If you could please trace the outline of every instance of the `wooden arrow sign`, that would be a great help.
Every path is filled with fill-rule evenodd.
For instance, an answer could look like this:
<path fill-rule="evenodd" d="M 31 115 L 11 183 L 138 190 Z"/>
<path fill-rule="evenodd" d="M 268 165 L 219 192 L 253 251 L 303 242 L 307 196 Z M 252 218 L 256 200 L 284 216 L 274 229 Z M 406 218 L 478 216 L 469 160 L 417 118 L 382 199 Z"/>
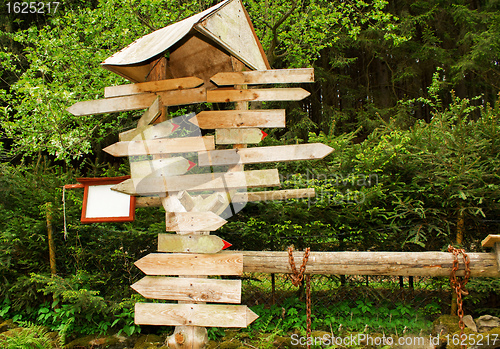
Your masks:
<path fill-rule="evenodd" d="M 236 193 L 232 196 L 231 201 L 235 203 L 240 202 L 270 201 L 277 200 L 283 200 L 315 197 L 315 192 L 314 188 L 306 188 L 304 189 L 273 190 L 241 193 L 240 192 Z M 136 197 L 136 207 L 157 207 L 161 206 L 161 200 L 157 197 Z"/>
<path fill-rule="evenodd" d="M 152 160 L 138 161 L 130 161 L 130 166 L 131 176 L 133 180 L 141 179 L 147 176 L 161 176 L 165 177 L 182 175 L 187 172 L 197 164 L 182 157 L 175 157 L 173 158 L 164 158 Z"/>
<path fill-rule="evenodd" d="M 269 89 L 218 89 L 207 91 L 207 102 L 220 103 L 244 101 L 296 101 L 301 100 L 309 96 L 309 92 L 301 88 L 271 88 Z"/>
<path fill-rule="evenodd" d="M 163 178 L 155 178 L 147 177 L 136 183 L 131 179 L 125 180 L 110 189 L 130 195 L 139 195 L 144 196 L 156 194 L 163 194 L 186 190 L 191 191 L 222 190 L 244 188 L 271 187 L 280 185 L 278 169 L 271 169 L 269 170 L 262 170 L 230 172 L 224 172 L 178 176 Z"/>
<path fill-rule="evenodd" d="M 241 85 L 264 84 L 287 83 L 305 83 L 314 82 L 314 68 L 302 68 L 300 69 L 284 69 L 274 70 L 256 71 L 234 72 L 222 72 L 215 75 L 210 79 L 219 86 L 232 85 Z"/>
<path fill-rule="evenodd" d="M 164 106 L 170 106 L 190 104 L 206 102 L 206 89 L 202 86 L 201 88 L 182 90 L 165 91 L 154 93 L 145 93 L 134 95 L 89 101 L 77 102 L 66 110 L 76 116 L 89 115 L 119 112 L 149 108 L 159 95 Z"/>
<path fill-rule="evenodd" d="M 275 110 L 236 110 L 214 111 L 204 111 L 198 114 L 189 121 L 202 129 L 214 129 L 237 128 L 262 127 L 271 128 L 279 127 L 281 128 L 285 127 L 285 109 L 277 109 Z"/>
<path fill-rule="evenodd" d="M 120 141 L 146 140 L 149 140 L 169 137 L 169 136 L 180 126 L 170 121 L 166 121 L 153 125 L 149 125 L 132 129 L 119 134 Z"/>
<path fill-rule="evenodd" d="M 243 255 L 240 253 L 195 254 L 187 253 L 152 253 L 135 262 L 136 266 L 147 275 L 184 275 L 188 276 L 197 275 L 242 275 L 243 271 Z"/>
<path fill-rule="evenodd" d="M 228 280 L 189 278 L 163 277 L 161 276 L 147 276 L 130 286 L 136 291 L 146 298 L 183 301 L 204 302 L 229 303 L 241 303 L 241 280 Z"/>
<path fill-rule="evenodd" d="M 267 135 L 265 132 L 257 128 L 244 128 L 240 129 L 216 129 L 216 144 L 256 144 L 261 142 Z"/>
<path fill-rule="evenodd" d="M 208 151 L 199 154 L 198 159 L 199 166 L 210 166 L 233 165 L 238 163 L 247 164 L 292 161 L 318 159 L 322 159 L 333 151 L 333 148 L 321 143 L 313 143 L 309 144 L 291 145 L 247 148 Z"/>
<path fill-rule="evenodd" d="M 246 306 L 238 305 L 190 304 L 143 303 L 136 303 L 135 308 L 135 323 L 140 325 L 189 326 L 214 327 L 241 328 L 246 327 L 259 317 Z"/>
<path fill-rule="evenodd" d="M 116 157 L 140 155 L 165 154 L 195 152 L 210 150 L 215 149 L 214 136 L 205 136 L 203 137 L 194 137 L 172 138 L 122 142 L 117 142 L 103 149 L 106 152 Z"/>
<path fill-rule="evenodd" d="M 158 252 L 199 253 L 216 253 L 231 246 L 231 244 L 215 235 L 195 235 L 191 234 L 187 235 L 159 233 L 158 236 Z"/>
<path fill-rule="evenodd" d="M 166 212 L 166 231 L 181 232 L 210 231 L 215 231 L 228 222 L 213 212 Z"/>
<path fill-rule="evenodd" d="M 231 198 L 233 203 L 242 202 L 267 201 L 294 199 L 315 197 L 315 188 L 306 188 L 304 189 L 297 189 L 279 190 L 261 191 L 257 192 L 237 193 Z M 160 202 L 158 202 L 157 206 L 161 206 Z"/>
<path fill-rule="evenodd" d="M 186 78 L 181 78 L 162 80 L 115 86 L 105 87 L 105 98 L 116 97 L 130 95 L 153 92 L 182 89 L 188 89 L 197 87 L 203 84 L 204 81 L 196 77 L 184 77 Z"/>

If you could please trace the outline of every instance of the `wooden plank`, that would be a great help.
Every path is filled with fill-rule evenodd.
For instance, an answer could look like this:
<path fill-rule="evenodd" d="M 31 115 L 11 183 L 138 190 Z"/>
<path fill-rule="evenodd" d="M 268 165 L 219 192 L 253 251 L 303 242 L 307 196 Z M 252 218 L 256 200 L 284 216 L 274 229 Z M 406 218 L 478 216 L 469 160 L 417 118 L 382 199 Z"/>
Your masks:
<path fill-rule="evenodd" d="M 191 191 L 222 190 L 244 188 L 271 187 L 280 185 L 278 170 L 274 169 L 268 170 L 259 170 L 239 172 L 224 172 L 178 176 L 163 178 L 146 178 L 135 184 L 132 178 L 121 182 L 110 189 L 130 195 L 138 195 L 145 196 L 186 190 Z"/>
<path fill-rule="evenodd" d="M 385 275 L 449 277 L 453 264 L 453 254 L 446 252 L 311 252 L 305 271 L 306 274 L 339 275 Z M 275 273 L 291 273 L 288 256 L 288 252 L 262 251 L 241 251 L 243 255 L 244 272 Z M 500 277 L 500 272 L 497 268 L 496 256 L 491 253 L 467 253 L 470 259 L 471 277 Z M 304 252 L 294 252 L 295 263 L 301 263 Z M 464 276 L 464 264 L 460 262 L 457 276 Z M 218 254 L 225 254 L 228 252 L 222 251 Z"/>
<path fill-rule="evenodd" d="M 278 190 L 264 191 L 256 192 L 236 193 L 232 198 L 232 203 L 244 202 L 267 201 L 292 199 L 307 198 L 315 197 L 315 192 L 314 188 L 307 188 L 305 189 L 300 189 Z M 160 203 L 157 204 L 160 205 Z"/>
<path fill-rule="evenodd" d="M 217 150 L 199 153 L 198 160 L 199 166 L 212 166 L 231 165 L 239 163 L 244 164 L 249 164 L 275 162 L 280 162 L 317 159 L 322 159 L 333 151 L 333 148 L 321 143 L 312 143 L 310 144 L 289 145 L 279 146 L 259 147 L 240 149 Z"/>
<path fill-rule="evenodd" d="M 146 110 L 138 121 L 137 126 L 137 128 L 141 128 L 150 124 L 161 114 L 161 106 L 162 104 L 160 100 L 160 97 L 158 96 L 149 108 Z"/>
<path fill-rule="evenodd" d="M 214 111 L 203 111 L 188 121 L 203 129 L 245 128 L 260 127 L 273 128 L 278 127 L 282 128 L 285 127 L 285 109 L 278 109 L 274 110 L 236 110 Z"/>
<path fill-rule="evenodd" d="M 159 94 L 163 105 L 170 106 L 190 104 L 206 102 L 206 90 L 202 86 L 201 88 L 158 92 L 157 94 L 151 93 L 146 93 L 128 96 L 78 102 L 67 108 L 67 111 L 76 116 L 101 114 L 143 109 L 148 108 L 155 100 Z"/>
<path fill-rule="evenodd" d="M 203 80 L 196 77 L 185 77 L 183 78 L 169 79 L 152 81 L 140 83 L 105 87 L 104 94 L 106 98 L 115 97 L 138 94 L 181 89 L 189 89 L 197 87 L 203 84 Z"/>
<path fill-rule="evenodd" d="M 116 157 L 141 155 L 164 154 L 197 152 L 215 149 L 214 136 L 204 136 L 202 137 L 165 138 L 159 139 L 122 142 L 115 143 L 103 149 L 107 153 Z"/>
<path fill-rule="evenodd" d="M 153 139 L 166 138 L 170 136 L 179 126 L 171 121 L 172 120 L 168 120 L 154 125 L 149 125 L 132 129 L 119 134 L 119 140 L 123 141 L 152 140 Z"/>
<path fill-rule="evenodd" d="M 229 280 L 211 279 L 189 278 L 163 277 L 158 276 L 147 276 L 130 286 L 137 292 L 146 298 L 183 301 L 202 302 L 231 303 L 241 303 L 241 280 Z"/>
<path fill-rule="evenodd" d="M 179 232 L 211 231 L 215 231 L 228 222 L 213 212 L 166 212 L 166 231 Z"/>
<path fill-rule="evenodd" d="M 262 191 L 239 193 L 239 192 L 232 196 L 232 202 L 249 202 L 264 201 L 283 200 L 315 197 L 315 192 L 314 188 L 308 188 L 304 189 L 298 189 L 278 190 Z M 158 197 L 136 197 L 136 207 L 157 207 L 161 206 L 161 199 Z"/>
<path fill-rule="evenodd" d="M 231 246 L 231 244 L 215 235 L 195 235 L 191 234 L 187 235 L 160 233 L 158 236 L 158 251 L 161 252 L 195 253 L 216 253 Z"/>
<path fill-rule="evenodd" d="M 184 275 L 188 276 L 199 275 L 242 275 L 243 269 L 243 257 L 241 253 L 225 254 L 218 253 L 214 254 L 171 253 L 170 253 L 151 253 L 135 262 L 136 266 L 147 275 Z"/>
<path fill-rule="evenodd" d="M 500 235 L 489 234 L 482 242 L 482 246 L 485 247 L 493 247 L 493 251 L 497 261 L 497 266 L 499 273 L 500 271 Z"/>
<path fill-rule="evenodd" d="M 216 327 L 233 328 L 241 328 L 246 327 L 258 317 L 255 313 L 250 310 L 247 306 L 240 305 L 196 304 L 178 304 L 156 303 L 136 303 L 135 308 L 135 323 L 139 325 L 188 326 Z"/>
<path fill-rule="evenodd" d="M 494 245 L 495 243 L 500 242 L 500 235 L 490 234 L 482 241 L 482 246 L 485 247 L 494 247 Z"/>
<path fill-rule="evenodd" d="M 256 71 L 234 72 L 222 72 L 215 75 L 210 79 L 217 85 L 222 86 L 245 84 L 249 85 L 260 84 L 292 83 L 307 83 L 314 82 L 314 68 L 300 68 L 298 69 L 286 69 L 270 70 Z"/>
<path fill-rule="evenodd" d="M 182 175 L 191 169 L 197 164 L 182 157 L 175 157 L 173 158 L 166 158 L 141 161 L 131 161 L 130 166 L 131 176 L 133 180 L 141 179 L 147 176 L 155 176 L 159 177 L 161 176 L 165 177 Z"/>
<path fill-rule="evenodd" d="M 265 132 L 257 128 L 245 128 L 241 129 L 217 129 L 215 137 L 216 137 L 216 144 L 256 144 L 261 142 L 267 135 Z"/>
<path fill-rule="evenodd" d="M 218 103 L 245 101 L 298 101 L 310 96 L 309 92 L 301 88 L 271 88 L 267 89 L 218 89 L 207 91 L 207 102 Z"/>

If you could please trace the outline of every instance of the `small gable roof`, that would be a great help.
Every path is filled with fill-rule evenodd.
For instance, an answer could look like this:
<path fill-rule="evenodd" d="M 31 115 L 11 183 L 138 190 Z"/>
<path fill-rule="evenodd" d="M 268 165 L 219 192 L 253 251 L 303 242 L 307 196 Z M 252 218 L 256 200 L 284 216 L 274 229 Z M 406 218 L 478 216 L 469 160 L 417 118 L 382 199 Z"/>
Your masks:
<path fill-rule="evenodd" d="M 134 82 L 144 80 L 133 74 L 134 68 L 147 64 L 155 57 L 182 44 L 191 36 L 203 37 L 214 46 L 237 58 L 252 70 L 265 70 L 270 68 L 268 62 L 249 17 L 240 0 L 225 0 L 200 13 L 146 35 L 138 39 L 125 48 L 114 54 L 101 63 L 103 67 L 117 73 Z"/>

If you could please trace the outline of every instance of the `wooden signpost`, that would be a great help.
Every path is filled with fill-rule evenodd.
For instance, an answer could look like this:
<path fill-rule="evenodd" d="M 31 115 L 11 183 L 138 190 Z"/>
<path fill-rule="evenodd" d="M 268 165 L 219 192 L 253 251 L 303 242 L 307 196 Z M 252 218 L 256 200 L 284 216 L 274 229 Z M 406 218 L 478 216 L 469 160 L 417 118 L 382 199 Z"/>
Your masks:
<path fill-rule="evenodd" d="M 233 203 L 240 207 L 248 201 L 314 197 L 314 189 L 299 189 L 251 192 L 246 189 L 280 186 L 279 174 L 276 169 L 244 171 L 244 164 L 313 159 L 323 158 L 334 149 L 320 144 L 246 148 L 246 144 L 259 144 L 267 134 L 261 128 L 285 128 L 285 110 L 248 110 L 248 101 L 300 101 L 310 94 L 302 88 L 248 88 L 248 85 L 306 83 L 315 81 L 313 68 L 271 70 L 241 0 L 225 0 L 206 11 L 141 38 L 106 60 L 104 67 L 130 80 L 133 84 L 105 87 L 103 99 L 79 102 L 67 109 L 73 115 L 88 115 L 145 109 L 135 128 L 120 133 L 118 142 L 103 149 L 115 157 L 130 157 L 131 178 L 115 185 L 111 189 L 137 198 L 131 201 L 138 207 L 161 206 L 165 209 L 165 230 L 177 234 L 163 233 L 158 234 L 158 253 L 151 253 L 134 264 L 148 276 L 130 286 L 146 298 L 178 301 L 178 304 L 154 303 L 136 303 L 136 324 L 178 326 L 168 341 L 170 349 L 202 349 L 208 341 L 205 326 L 230 327 L 245 327 L 258 317 L 247 306 L 235 305 L 241 302 L 241 280 L 207 279 L 213 275 L 243 275 L 243 253 L 223 253 L 231 244 L 210 233 L 228 222 L 219 216 L 224 212 L 236 212 Z M 178 123 L 168 119 L 167 107 L 194 104 L 203 102 L 220 103 L 235 102 L 235 110 L 207 110 Z M 197 137 L 190 136 L 185 121 L 198 128 Z M 202 136 L 200 129 L 215 130 L 215 135 Z M 196 166 L 194 171 L 206 173 L 185 174 Z M 231 34 L 233 24 L 238 37 Z M 233 149 L 225 149 L 226 145 L 233 145 Z M 207 302 L 232 304 L 202 304 Z"/>

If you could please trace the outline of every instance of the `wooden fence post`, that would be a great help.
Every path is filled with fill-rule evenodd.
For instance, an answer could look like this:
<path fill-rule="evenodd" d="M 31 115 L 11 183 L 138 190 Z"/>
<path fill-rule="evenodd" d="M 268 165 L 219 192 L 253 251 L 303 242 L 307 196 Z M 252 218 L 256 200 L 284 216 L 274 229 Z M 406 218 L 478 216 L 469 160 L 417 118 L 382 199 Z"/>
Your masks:
<path fill-rule="evenodd" d="M 51 276 L 55 276 L 57 272 L 56 265 L 55 245 L 53 235 L 53 230 L 51 221 L 52 219 L 52 203 L 47 201 L 46 206 L 46 211 L 47 231 L 48 235 L 49 255 L 49 260 L 50 266 Z"/>

